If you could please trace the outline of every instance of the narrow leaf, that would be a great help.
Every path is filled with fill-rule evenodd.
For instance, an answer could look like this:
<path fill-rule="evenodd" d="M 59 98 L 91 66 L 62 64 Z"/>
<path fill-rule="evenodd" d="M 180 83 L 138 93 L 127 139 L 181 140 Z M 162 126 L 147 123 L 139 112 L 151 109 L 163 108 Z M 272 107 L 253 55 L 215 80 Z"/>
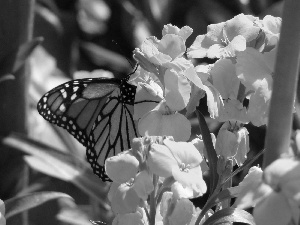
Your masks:
<path fill-rule="evenodd" d="M 199 107 L 197 107 L 196 110 L 196 112 L 199 122 L 200 129 L 205 147 L 207 151 L 208 160 L 209 164 L 210 174 L 210 193 L 212 194 L 216 187 L 218 182 L 217 163 L 218 159 L 212 141 L 210 132 L 204 117 L 200 111 Z"/>
<path fill-rule="evenodd" d="M 114 71 L 123 72 L 127 70 L 129 70 L 129 64 L 127 60 L 122 56 L 121 55 L 107 49 L 94 44 L 90 42 L 83 42 L 80 46 L 85 53 L 94 64 L 98 66 L 106 66 L 112 68 L 113 68 Z"/>
<path fill-rule="evenodd" d="M 59 214 L 56 216 L 58 220 L 59 220 L 64 223 L 68 224 L 79 225 L 91 225 L 91 223 L 87 214 L 81 210 L 77 208 L 65 208 L 61 210 L 60 210 Z"/>
<path fill-rule="evenodd" d="M 94 175 L 89 165 L 84 161 L 74 157 L 70 154 L 62 152 L 41 143 L 19 134 L 12 134 L 12 135 L 3 139 L 3 143 L 11 147 L 15 148 L 24 152 L 32 156 L 26 156 L 25 159 L 29 164 L 31 166 L 43 173 L 47 174 L 68 182 L 72 183 L 84 192 L 99 202 L 100 202 L 103 209 L 107 210 L 110 208 L 106 202 L 106 197 L 108 186 L 104 183 L 98 178 Z M 53 174 L 56 173 L 56 176 Z"/>
<path fill-rule="evenodd" d="M 25 62 L 26 60 L 33 51 L 38 45 L 40 45 L 43 40 L 43 38 L 41 37 L 37 37 L 35 38 L 29 42 L 22 44 L 18 50 L 17 54 L 16 59 L 13 66 L 13 73 L 17 71 Z"/>
<path fill-rule="evenodd" d="M 207 201 L 209 202 L 207 202 L 202 210 L 204 211 L 208 211 L 208 210 L 216 205 L 221 202 L 225 200 L 238 197 L 239 193 L 240 193 L 240 189 L 236 187 L 232 187 L 234 188 L 230 188 L 223 190 L 219 193 L 214 196 Z"/>
<path fill-rule="evenodd" d="M 223 186 L 223 184 L 224 184 L 230 179 L 237 174 L 246 168 L 247 168 L 256 160 L 264 153 L 265 149 L 262 149 L 260 152 L 250 159 L 246 160 L 242 166 L 241 166 L 231 173 L 229 177 L 223 182 L 221 186 Z"/>
<path fill-rule="evenodd" d="M 5 215 L 6 219 L 13 216 L 17 214 L 25 211 L 38 206 L 48 201 L 59 198 L 69 198 L 74 199 L 68 195 L 64 193 L 56 192 L 37 192 L 35 193 L 31 193 L 23 196 L 19 196 L 9 199 L 5 201 L 6 213 Z"/>
<path fill-rule="evenodd" d="M 252 215 L 249 213 L 243 210 L 235 208 L 225 208 L 215 213 L 204 222 L 203 225 L 210 225 L 231 224 L 234 222 L 244 223 L 246 224 L 255 225 L 254 219 Z"/>
<path fill-rule="evenodd" d="M 85 209 L 81 209 L 81 208 L 77 206 L 75 206 L 70 207 L 64 207 L 64 208 L 60 210 L 59 214 L 55 217 L 59 220 L 67 224 L 78 225 L 90 225 L 94 224 L 96 225 L 100 224 L 103 225 L 107 223 L 99 221 L 94 221 L 90 220 L 91 216 L 87 213 Z M 98 211 L 96 215 L 97 218 L 101 218 L 104 221 L 110 221 L 112 220 L 114 216 L 112 212 L 110 212 Z"/>

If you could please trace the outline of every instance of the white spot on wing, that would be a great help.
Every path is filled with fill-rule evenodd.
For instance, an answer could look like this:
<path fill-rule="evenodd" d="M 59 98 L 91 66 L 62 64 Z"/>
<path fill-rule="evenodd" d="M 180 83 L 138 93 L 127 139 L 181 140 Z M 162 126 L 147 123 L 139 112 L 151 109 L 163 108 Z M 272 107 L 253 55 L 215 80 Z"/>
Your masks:
<path fill-rule="evenodd" d="M 59 109 L 61 112 L 65 112 L 66 110 L 66 108 L 64 104 L 62 104 L 59 108 Z"/>
<path fill-rule="evenodd" d="M 77 96 L 75 93 L 71 96 L 71 100 L 74 100 Z"/>

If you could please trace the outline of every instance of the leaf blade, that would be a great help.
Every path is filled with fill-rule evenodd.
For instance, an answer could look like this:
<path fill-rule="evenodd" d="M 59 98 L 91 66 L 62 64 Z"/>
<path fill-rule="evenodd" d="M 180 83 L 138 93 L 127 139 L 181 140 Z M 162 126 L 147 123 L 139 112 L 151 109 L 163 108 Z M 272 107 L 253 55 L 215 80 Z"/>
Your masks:
<path fill-rule="evenodd" d="M 6 209 L 6 213 L 5 215 L 6 219 L 7 219 L 22 212 L 38 206 L 48 201 L 59 198 L 68 198 L 73 199 L 72 197 L 64 193 L 58 192 L 34 192 L 36 193 L 31 193 L 26 195 L 20 196 L 15 197 L 4 201 Z"/>

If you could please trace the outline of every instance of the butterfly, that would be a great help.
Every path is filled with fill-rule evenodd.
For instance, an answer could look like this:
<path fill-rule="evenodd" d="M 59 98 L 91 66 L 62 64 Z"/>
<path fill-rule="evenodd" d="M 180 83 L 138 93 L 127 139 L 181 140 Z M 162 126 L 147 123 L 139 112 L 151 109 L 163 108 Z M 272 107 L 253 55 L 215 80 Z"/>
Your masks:
<path fill-rule="evenodd" d="M 136 125 L 133 116 L 134 103 L 136 91 L 136 86 L 128 83 L 130 76 L 134 72 L 121 79 L 113 78 L 90 78 L 73 80 L 60 85 L 51 90 L 42 96 L 37 105 L 38 112 L 44 119 L 65 129 L 87 148 L 86 153 L 87 160 L 90 163 L 94 173 L 100 177 L 104 181 L 110 181 L 109 177 L 105 174 L 104 163 L 107 158 L 115 155 L 124 150 L 131 148 L 131 142 L 133 138 L 138 136 Z"/>

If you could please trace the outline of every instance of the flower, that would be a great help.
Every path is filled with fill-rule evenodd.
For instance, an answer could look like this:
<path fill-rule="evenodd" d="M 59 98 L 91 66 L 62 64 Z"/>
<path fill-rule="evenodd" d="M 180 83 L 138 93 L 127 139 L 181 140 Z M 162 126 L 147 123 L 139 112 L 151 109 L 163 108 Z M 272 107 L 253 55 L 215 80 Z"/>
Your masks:
<path fill-rule="evenodd" d="M 163 141 L 163 145 L 157 144 L 152 144 L 150 149 L 147 163 L 150 171 L 155 174 L 159 176 L 167 178 L 168 177 L 173 176 L 175 180 L 179 182 L 183 187 L 191 189 L 192 197 L 197 197 L 202 195 L 206 192 L 207 188 L 206 184 L 202 177 L 202 171 L 200 165 L 202 158 L 199 152 L 192 143 L 180 142 L 176 142 L 166 139 Z"/>
<path fill-rule="evenodd" d="M 270 51 L 271 50 L 276 46 L 279 40 L 281 24 L 282 20 L 280 17 L 274 17 L 270 15 L 266 15 L 260 22 L 262 31 L 263 31 L 264 37 L 263 41 L 264 41 L 263 51 L 266 52 Z"/>
<path fill-rule="evenodd" d="M 201 208 L 195 208 L 191 201 L 184 197 L 180 197 L 175 194 L 172 187 L 172 192 L 164 192 L 161 201 L 158 205 L 156 213 L 156 224 L 160 224 L 181 225 L 194 225 L 201 211 Z M 212 210 L 209 210 L 199 224 L 203 224 L 208 217 L 212 215 Z"/>
<path fill-rule="evenodd" d="M 262 53 L 252 48 L 247 48 L 244 52 L 238 53 L 237 56 L 236 72 L 238 77 L 241 81 L 247 90 L 249 94 L 249 104 L 247 114 L 248 119 L 256 126 L 260 126 L 267 123 L 268 115 L 268 110 L 272 91 L 273 75 L 276 53 L 276 49 L 271 50 L 270 52 Z"/>
<path fill-rule="evenodd" d="M 239 189 L 240 193 L 234 204 L 235 207 L 242 208 L 254 207 L 255 206 L 257 202 L 253 201 L 252 203 L 251 199 L 256 197 L 249 192 L 249 191 L 252 187 L 257 186 L 258 186 L 261 181 L 263 173 L 263 171 L 258 167 L 254 166 L 249 169 L 248 173 L 244 178 L 239 184 L 239 185 L 235 187 L 231 187 L 231 189 Z"/>
<path fill-rule="evenodd" d="M 136 175 L 133 185 L 133 187 L 139 197 L 145 201 L 147 200 L 148 196 L 154 189 L 153 183 L 152 181 L 153 179 L 151 174 L 149 174 L 149 172 L 145 170 L 143 170 Z"/>
<path fill-rule="evenodd" d="M 190 138 L 191 132 L 191 125 L 189 121 L 186 117 L 179 113 L 175 111 L 170 110 L 165 101 L 161 101 L 154 109 L 144 115 L 140 120 L 138 124 L 138 128 L 140 135 L 145 136 L 173 136 L 175 141 L 186 141 Z"/>
<path fill-rule="evenodd" d="M 287 225 L 292 221 L 293 224 L 298 224 L 300 213 L 299 209 L 300 203 L 300 162 L 298 159 L 288 158 L 279 158 L 267 167 L 262 175 L 258 175 L 258 179 L 254 182 L 248 182 L 248 185 L 243 188 L 241 193 L 246 193 L 237 198 L 235 205 L 240 208 L 246 208 L 255 205 L 253 213 L 255 221 L 257 225 L 266 225 L 270 224 L 275 225 Z"/>
<path fill-rule="evenodd" d="M 117 215 L 114 219 L 112 223 L 112 225 L 148 225 L 148 222 L 146 214 L 144 210 L 145 209 L 143 209 L 139 207 L 136 212 L 132 213 L 122 214 Z"/>
<path fill-rule="evenodd" d="M 174 209 L 172 213 L 168 218 L 170 225 L 189 225 L 193 215 L 194 207 L 192 202 L 187 199 L 183 198 L 182 198 L 177 201 Z"/>
<path fill-rule="evenodd" d="M 147 71 L 140 67 L 138 67 L 137 71 L 132 75 L 129 81 L 129 82 L 137 87 L 136 89 L 134 109 L 134 117 L 133 115 L 134 120 L 138 120 L 139 119 L 146 113 L 153 109 L 163 98 L 163 86 L 159 80 L 156 75 Z"/>
<path fill-rule="evenodd" d="M 141 200 L 133 187 L 132 183 L 129 182 L 120 184 L 115 182 L 113 182 L 110 187 L 109 193 L 108 194 L 108 198 L 111 204 L 112 211 L 116 214 L 120 214 L 135 213 L 141 201 Z"/>
<path fill-rule="evenodd" d="M 185 26 L 180 29 L 178 27 L 171 24 L 166 24 L 168 25 L 164 25 L 164 27 L 162 31 L 162 35 L 165 36 L 167 34 L 175 34 L 183 38 L 183 39 L 185 42 L 187 38 L 191 35 L 193 31 L 190 27 L 186 26 Z"/>
<path fill-rule="evenodd" d="M 132 154 L 132 152 L 127 150 L 115 156 L 108 158 L 105 162 L 105 169 L 107 174 L 114 182 L 121 183 L 127 182 L 137 174 L 139 167 L 139 162 Z"/>
<path fill-rule="evenodd" d="M 236 74 L 236 68 L 232 61 L 228 59 L 220 59 L 212 66 L 209 72 L 210 75 L 211 85 L 218 91 L 214 94 L 221 95 L 222 101 L 217 102 L 218 110 L 218 114 L 215 116 L 218 121 L 223 122 L 230 120 L 236 120 L 244 123 L 248 123 L 249 121 L 246 114 L 246 109 L 243 104 L 244 95 L 242 99 L 240 98 L 239 93 L 241 85 L 241 81 L 239 79 Z"/>
<path fill-rule="evenodd" d="M 249 122 L 247 115 L 247 111 L 246 107 L 244 107 L 242 102 L 245 97 L 245 93 L 241 98 L 240 95 L 241 83 L 239 79 L 236 74 L 236 70 L 235 65 L 231 60 L 227 59 L 219 59 L 215 64 L 207 65 L 200 65 L 195 68 L 197 74 L 203 83 L 203 88 L 201 89 L 197 87 L 194 88 L 191 99 L 187 107 L 187 113 L 189 114 L 195 110 L 199 102 L 203 95 L 202 93 L 205 91 L 207 98 L 207 102 L 208 110 L 210 114 L 211 118 L 217 119 L 218 121 L 223 122 L 230 120 L 236 120 L 245 123 Z"/>
<path fill-rule="evenodd" d="M 217 154 L 222 156 L 226 159 L 234 159 L 234 161 L 239 167 L 243 164 L 247 157 L 247 153 L 249 152 L 249 141 L 248 132 L 246 128 L 245 127 L 241 127 L 241 124 L 237 122 L 227 121 L 222 126 L 219 131 L 216 141 L 216 145 L 215 149 Z"/>
<path fill-rule="evenodd" d="M 247 16 L 243 14 L 239 14 L 232 19 L 221 23 L 209 25 L 207 28 L 207 34 L 198 36 L 190 48 L 188 48 L 187 53 L 189 58 L 202 58 L 206 57 L 211 58 L 216 58 L 235 57 L 236 52 L 240 52 L 246 50 L 246 44 L 251 41 L 258 37 L 260 29 L 254 22 L 259 19 L 252 16 Z"/>

